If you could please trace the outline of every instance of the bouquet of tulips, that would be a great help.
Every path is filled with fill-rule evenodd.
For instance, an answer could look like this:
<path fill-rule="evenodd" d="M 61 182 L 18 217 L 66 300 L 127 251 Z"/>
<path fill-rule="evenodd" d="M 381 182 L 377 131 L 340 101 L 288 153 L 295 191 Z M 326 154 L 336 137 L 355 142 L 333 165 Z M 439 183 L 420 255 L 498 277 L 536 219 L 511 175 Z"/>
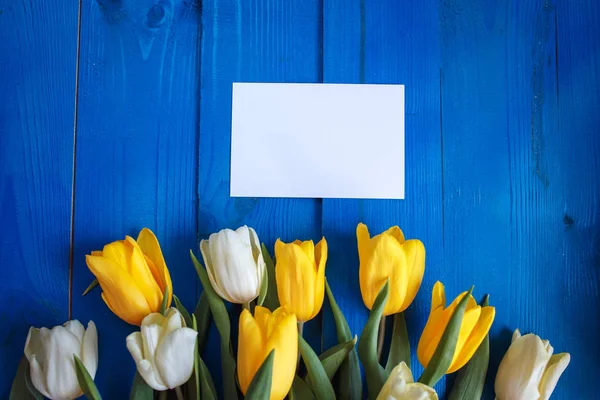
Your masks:
<path fill-rule="evenodd" d="M 221 392 L 224 399 L 280 400 L 285 398 L 305 400 L 363 399 L 365 393 L 371 400 L 439 399 L 434 386 L 446 374 L 459 372 L 449 395 L 450 400 L 480 400 L 488 367 L 489 351 L 488 332 L 494 320 L 495 308 L 488 305 L 487 295 L 479 305 L 472 295 L 473 288 L 459 295 L 447 306 L 444 286 L 439 281 L 434 285 L 431 298 L 431 312 L 418 344 L 417 357 L 425 370 L 416 382 L 410 367 L 410 346 L 403 312 L 410 306 L 420 288 L 425 268 L 425 247 L 419 239 L 406 240 L 397 226 L 371 238 L 366 226 L 360 223 L 356 230 L 360 263 L 358 272 L 363 303 L 371 312 L 359 339 L 350 329 L 326 281 L 327 245 L 325 237 L 315 245 L 313 241 L 275 242 L 273 259 L 252 228 L 224 229 L 199 243 L 204 267 L 190 250 L 190 256 L 204 290 L 193 313 L 186 310 L 173 292 L 173 286 L 158 240 L 150 230 L 143 229 L 136 240 L 128 236 L 86 256 L 87 265 L 96 278 L 85 293 L 99 284 L 102 299 L 116 316 L 141 329 L 123 339 L 137 368 L 130 394 L 131 400 L 153 399 L 156 391 L 160 399 L 166 399 L 171 391 L 178 400 L 217 399 Z M 11 399 L 75 399 L 83 393 L 90 399 L 102 399 L 93 381 L 98 365 L 97 326 L 90 320 L 86 330 L 78 320 L 51 328 L 30 328 L 21 362 L 11 392 Z M 498 400 L 548 399 L 570 360 L 569 353 L 555 354 L 549 343 L 532 334 L 522 336 L 516 329 L 511 344 L 500 365 L 495 382 L 495 392 Z M 318 355 L 302 337 L 302 326 L 321 312 L 325 294 L 330 302 L 339 344 Z M 201 354 L 211 319 L 219 333 L 223 388 L 218 392 Z M 232 349 L 231 323 L 226 302 L 242 305 L 236 355 Z M 386 317 L 394 318 L 388 354 L 383 365 L 382 353 Z"/>

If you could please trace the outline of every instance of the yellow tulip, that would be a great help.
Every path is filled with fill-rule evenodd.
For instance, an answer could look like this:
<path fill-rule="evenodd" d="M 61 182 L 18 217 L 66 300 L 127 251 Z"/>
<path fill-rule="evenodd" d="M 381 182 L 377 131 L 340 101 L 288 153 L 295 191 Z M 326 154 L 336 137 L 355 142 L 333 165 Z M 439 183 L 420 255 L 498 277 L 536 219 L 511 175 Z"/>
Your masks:
<path fill-rule="evenodd" d="M 275 270 L 279 303 L 288 307 L 296 316 L 299 322 L 305 322 L 315 317 L 321 309 L 324 300 L 325 268 L 328 251 L 326 239 L 324 238 L 315 246 L 312 240 L 302 242 L 298 240 L 287 244 L 278 239 L 275 245 L 275 251 L 276 265 Z"/>
<path fill-rule="evenodd" d="M 102 298 L 112 312 L 125 321 L 133 325 L 140 325 L 142 321 L 148 314 L 159 311 L 162 303 L 166 287 L 170 287 L 167 307 L 171 305 L 172 293 L 172 282 L 156 237 L 150 229 L 144 228 L 138 236 L 137 241 L 128 236 L 123 240 L 113 242 L 104 246 L 103 251 L 93 251 L 91 255 L 86 255 L 86 263 L 91 272 L 95 275 L 102 290 Z"/>
<path fill-rule="evenodd" d="M 386 303 L 383 314 L 388 315 L 394 314 L 404 311 L 413 301 L 421 285 L 425 266 L 425 249 L 422 242 L 416 239 L 405 240 L 402 232 L 398 226 L 391 227 L 386 231 L 371 238 L 367 226 L 361 222 L 357 227 L 356 231 L 360 264 L 359 271 L 360 288 L 364 304 L 370 310 L 376 298 L 384 284 L 389 278 L 390 294 Z"/>
<path fill-rule="evenodd" d="M 237 371 L 239 383 L 243 394 L 245 395 L 254 376 L 266 358 L 273 349 L 275 350 L 274 356 L 270 400 L 283 400 L 289 392 L 294 379 L 298 354 L 298 336 L 296 316 L 284 306 L 277 309 L 272 313 L 266 307 L 256 306 L 254 316 L 246 309 L 241 313 L 239 323 L 239 338 L 237 360 Z"/>
<path fill-rule="evenodd" d="M 489 331 L 495 316 L 495 308 L 490 306 L 482 307 L 477 304 L 474 298 L 470 296 L 467 303 L 454 355 L 447 373 L 452 373 L 463 367 L 471 358 Z M 445 289 L 442 283 L 438 281 L 433 287 L 431 310 L 429 317 L 418 344 L 417 355 L 420 362 L 424 367 L 428 365 L 436 349 L 450 319 L 459 302 L 467 292 L 463 292 L 454 300 L 450 306 L 446 307 Z"/>

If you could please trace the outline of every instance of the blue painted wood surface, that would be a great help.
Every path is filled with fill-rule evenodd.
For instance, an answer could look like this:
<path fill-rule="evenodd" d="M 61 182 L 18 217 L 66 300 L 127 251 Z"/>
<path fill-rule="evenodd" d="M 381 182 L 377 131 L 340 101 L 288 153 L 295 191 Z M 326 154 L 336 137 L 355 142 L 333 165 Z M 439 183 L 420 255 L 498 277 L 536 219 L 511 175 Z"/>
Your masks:
<path fill-rule="evenodd" d="M 498 313 L 491 332 L 492 355 L 484 399 L 493 399 L 493 378 L 514 327 L 550 339 L 557 351 L 570 351 L 573 358 L 552 399 L 596 399 L 595 379 L 600 373 L 599 271 L 600 263 L 600 43 L 600 3 L 594 0 L 513 1 L 275 0 L 85 0 L 57 6 L 37 0 L 0 1 L 0 263 L 3 273 L 0 289 L 4 327 L 0 334 L 0 398 L 6 398 L 29 325 L 54 325 L 70 317 L 95 320 L 100 330 L 100 368 L 96 379 L 105 398 L 125 398 L 135 367 L 124 346 L 124 336 L 133 330 L 110 313 L 96 292 L 80 297 L 92 277 L 85 266 L 84 255 L 147 225 L 158 234 L 178 295 L 192 309 L 200 290 L 186 251 L 220 228 L 251 224 L 270 249 L 279 236 L 282 240 L 327 238 L 331 253 L 326 275 L 354 333 L 359 333 L 368 313 L 359 297 L 355 227 L 362 220 L 374 234 L 398 223 L 407 236 L 422 239 L 427 249 L 426 272 L 421 291 L 407 313 L 413 350 L 428 314 L 430 291 L 436 279 L 443 280 L 451 297 L 475 283 L 477 296 L 488 293 Z M 292 199 L 233 199 L 229 197 L 229 167 L 231 83 L 235 81 L 386 83 L 406 84 L 406 201 Z M 314 347 L 329 346 L 336 340 L 328 309 L 323 317 L 310 322 L 306 332 Z M 212 333 L 204 357 L 218 371 L 217 337 Z M 422 369 L 413 356 L 416 375 Z M 444 394 L 445 380 L 436 389 Z"/>

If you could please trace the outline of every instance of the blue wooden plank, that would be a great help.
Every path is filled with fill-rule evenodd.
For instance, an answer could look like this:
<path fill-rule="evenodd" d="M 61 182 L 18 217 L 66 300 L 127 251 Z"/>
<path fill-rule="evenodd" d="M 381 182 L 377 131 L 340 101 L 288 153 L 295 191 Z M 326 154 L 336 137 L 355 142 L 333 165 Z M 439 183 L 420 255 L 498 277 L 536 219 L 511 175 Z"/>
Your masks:
<path fill-rule="evenodd" d="M 14 2 L 1 0 L 0 5 L 0 91 L 2 98 L 0 102 L 0 266 L 2 273 L 0 284 L 0 300 L 3 305 L 0 315 L 5 327 L 0 334 L 0 398 L 7 398 L 23 348 L 29 326 L 51 326 L 64 323 L 68 316 L 70 223 L 73 158 L 73 127 L 77 33 L 77 3 L 50 4 L 43 1 Z"/>
<path fill-rule="evenodd" d="M 411 340 L 414 348 L 429 311 L 430 291 L 442 268 L 442 188 L 439 81 L 438 1 L 405 2 L 391 1 L 363 1 L 350 3 L 339 0 L 326 0 L 324 4 L 324 83 L 373 83 L 406 84 L 406 141 L 405 145 L 406 167 L 406 200 L 355 200 L 323 199 L 323 231 L 330 244 L 330 263 L 328 280 L 353 333 L 360 334 L 369 313 L 361 299 L 358 278 L 358 259 L 355 230 L 359 222 L 366 222 L 373 236 L 393 225 L 399 225 L 408 238 L 419 238 L 424 242 L 427 252 L 426 271 L 421 290 L 412 306 L 406 312 Z M 335 327 L 328 317 L 324 322 L 324 337 L 327 347 L 335 342 Z M 416 376 L 421 372 L 415 357 L 413 363 Z"/>
<path fill-rule="evenodd" d="M 598 170 L 597 166 L 598 142 L 595 130 L 597 116 L 590 111 L 598 107 L 598 92 L 593 89 L 598 81 L 597 43 L 588 38 L 597 36 L 598 6 L 588 1 L 588 10 L 577 11 L 567 2 L 558 10 L 553 4 L 534 1 L 490 2 L 447 1 L 441 10 L 442 32 L 442 114 L 444 161 L 444 260 L 447 266 L 458 266 L 460 275 L 448 268 L 447 281 L 457 288 L 475 284 L 477 290 L 491 293 L 491 303 L 496 306 L 497 314 L 491 334 L 492 355 L 485 398 L 493 399 L 493 382 L 498 364 L 510 341 L 510 332 L 517 327 L 526 332 L 532 331 L 551 341 L 557 351 L 571 351 L 573 362 L 559 383 L 553 399 L 568 399 L 575 393 L 581 398 L 595 398 L 595 387 L 585 384 L 598 375 L 598 343 L 585 339 L 598 336 L 598 322 L 588 315 L 598 315 L 597 233 L 598 229 Z M 586 77 L 570 75 L 577 55 L 584 57 L 589 68 Z M 581 104 L 573 101 L 582 97 L 587 98 Z"/>
<path fill-rule="evenodd" d="M 100 339 L 100 363 L 97 381 L 104 398 L 123 398 L 129 390 L 136 366 L 125 348 L 125 336 L 135 328 L 121 321 L 111 313 L 101 300 L 99 289 L 82 298 L 81 294 L 93 277 L 85 265 L 85 255 L 111 241 L 124 238 L 126 234 L 136 237 L 141 227 L 148 227 L 155 232 L 161 244 L 172 278 L 175 292 L 189 309 L 194 309 L 196 298 L 196 276 L 189 259 L 189 249 L 196 247 L 197 205 L 197 148 L 199 109 L 199 72 L 200 9 L 197 5 L 182 1 L 136 1 L 118 2 L 86 0 L 82 3 L 81 39 L 76 156 L 74 235 L 73 316 L 83 318 L 92 318 L 97 322 Z"/>
<path fill-rule="evenodd" d="M 274 82 L 319 82 L 321 78 L 321 6 L 319 1 L 288 2 L 271 0 L 267 1 L 216 0 L 203 3 L 201 123 L 199 167 L 200 171 L 199 192 L 200 200 L 199 231 L 202 238 L 223 228 L 235 228 L 245 224 L 255 229 L 261 241 L 266 243 L 272 255 L 275 240 L 280 237 L 283 241 L 321 239 L 321 200 L 309 199 L 230 198 L 229 194 L 230 162 L 231 91 L 233 81 Z M 321 323 L 317 318 L 305 324 L 305 334 L 313 346 L 320 349 Z M 232 313 L 233 327 L 237 329 L 237 313 Z M 257 153 L 256 157 L 269 157 L 269 154 Z"/>
<path fill-rule="evenodd" d="M 575 392 L 579 398 L 597 398 L 597 385 L 592 384 L 600 374 L 600 341 L 589 339 L 600 337 L 600 322 L 597 317 L 600 313 L 600 134 L 598 130 L 600 123 L 600 42 L 600 3 L 593 0 L 574 2 L 558 0 L 556 6 L 556 28 L 557 107 L 547 112 L 556 111 L 557 115 L 550 121 L 558 125 L 549 134 L 542 132 L 542 152 L 550 150 L 552 156 L 546 156 L 547 167 L 552 173 L 549 178 L 555 214 L 552 221 L 558 249 L 556 258 L 548 260 L 552 268 L 544 272 L 544 279 L 552 277 L 545 306 L 554 311 L 547 318 L 548 336 L 557 334 L 552 343 L 557 350 L 567 350 L 571 352 L 572 362 L 558 386 L 554 399 L 572 398 Z"/>

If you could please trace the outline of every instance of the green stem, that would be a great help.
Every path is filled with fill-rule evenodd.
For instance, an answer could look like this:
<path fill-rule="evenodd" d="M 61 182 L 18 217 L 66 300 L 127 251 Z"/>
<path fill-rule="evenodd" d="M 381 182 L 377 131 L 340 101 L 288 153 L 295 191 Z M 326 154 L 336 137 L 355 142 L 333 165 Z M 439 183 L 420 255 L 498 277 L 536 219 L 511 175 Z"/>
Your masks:
<path fill-rule="evenodd" d="M 242 303 L 243 309 L 250 311 L 251 311 L 250 306 L 250 302 L 246 303 L 243 303 L 243 305 Z"/>
<path fill-rule="evenodd" d="M 384 342 L 385 336 L 385 329 L 386 317 L 384 314 L 381 318 L 379 328 L 378 334 L 377 355 L 377 359 L 380 360 Z"/>
<path fill-rule="evenodd" d="M 164 390 L 165 391 L 158 392 L 160 393 L 159 395 L 159 399 L 162 400 L 167 400 L 168 396 L 168 390 Z"/>
<path fill-rule="evenodd" d="M 182 390 L 180 386 L 176 387 L 175 389 L 177 397 L 178 400 L 185 400 Z"/>

